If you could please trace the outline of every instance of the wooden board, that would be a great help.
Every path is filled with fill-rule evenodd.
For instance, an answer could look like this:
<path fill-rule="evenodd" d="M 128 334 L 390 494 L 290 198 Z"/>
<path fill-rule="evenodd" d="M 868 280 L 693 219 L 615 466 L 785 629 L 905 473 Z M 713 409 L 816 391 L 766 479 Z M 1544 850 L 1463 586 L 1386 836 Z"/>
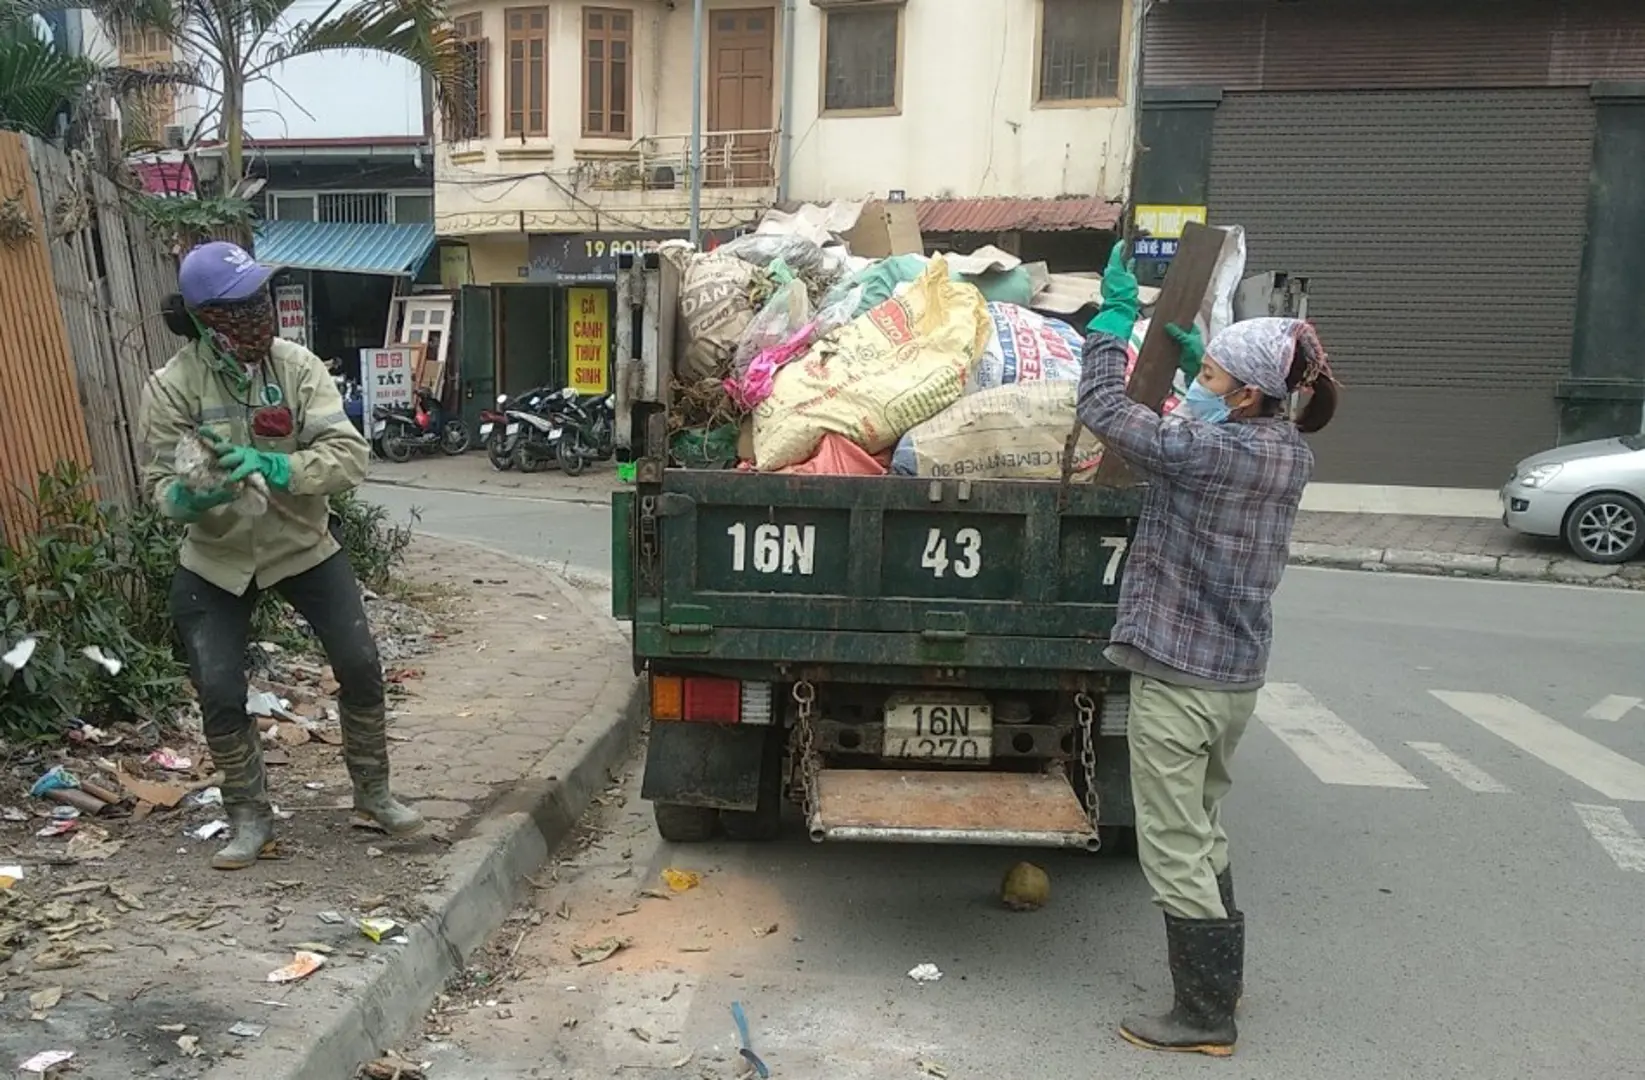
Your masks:
<path fill-rule="evenodd" d="M 1170 393 L 1180 357 L 1179 345 L 1166 333 L 1167 324 L 1191 326 L 1209 289 L 1226 234 L 1222 230 L 1190 222 L 1186 225 L 1175 257 L 1172 261 L 1152 313 L 1150 325 L 1127 387 L 1127 396 L 1159 413 Z M 1123 487 L 1136 481 L 1117 452 L 1106 451 L 1092 482 Z"/>

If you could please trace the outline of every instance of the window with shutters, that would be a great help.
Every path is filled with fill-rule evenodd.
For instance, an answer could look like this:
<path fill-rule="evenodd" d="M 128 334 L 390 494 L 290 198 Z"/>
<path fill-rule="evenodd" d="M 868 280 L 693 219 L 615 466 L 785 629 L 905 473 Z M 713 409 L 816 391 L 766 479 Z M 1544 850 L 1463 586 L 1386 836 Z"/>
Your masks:
<path fill-rule="evenodd" d="M 446 133 L 448 141 L 460 141 L 487 138 L 490 133 L 489 102 L 489 42 L 483 33 L 482 15 L 476 13 L 456 18 L 453 23 L 461 59 L 461 77 L 446 104 Z"/>
<path fill-rule="evenodd" d="M 895 112 L 899 103 L 899 56 L 901 45 L 902 6 L 887 4 L 880 7 L 825 7 L 823 112 Z"/>
<path fill-rule="evenodd" d="M 1042 103 L 1117 101 L 1121 99 L 1124 62 L 1126 0 L 1042 0 L 1038 100 Z"/>
<path fill-rule="evenodd" d="M 127 93 L 120 102 L 122 134 L 128 143 L 155 144 L 163 142 L 166 127 L 176 123 L 177 97 L 175 87 L 155 86 Z M 163 32 L 129 28 L 121 33 L 118 59 L 120 66 L 137 71 L 165 72 L 174 64 L 174 51 L 170 41 Z"/>
<path fill-rule="evenodd" d="M 631 138 L 633 12 L 619 9 L 583 8 L 583 135 L 593 137 Z"/>
<path fill-rule="evenodd" d="M 512 137 L 539 137 L 548 135 L 548 9 L 544 7 L 530 8 L 510 8 L 505 10 L 506 71 L 505 75 L 506 107 L 505 135 Z"/>

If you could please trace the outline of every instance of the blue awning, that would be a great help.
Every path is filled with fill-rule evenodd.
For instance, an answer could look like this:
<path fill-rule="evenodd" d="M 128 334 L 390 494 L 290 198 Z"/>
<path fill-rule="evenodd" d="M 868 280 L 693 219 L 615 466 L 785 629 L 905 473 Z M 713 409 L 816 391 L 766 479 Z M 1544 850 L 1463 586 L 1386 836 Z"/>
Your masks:
<path fill-rule="evenodd" d="M 255 240 L 255 257 L 260 263 L 284 268 L 394 276 L 413 276 L 426 260 L 436 241 L 433 223 L 393 224 L 361 224 L 295 221 L 270 221 L 260 224 Z"/>

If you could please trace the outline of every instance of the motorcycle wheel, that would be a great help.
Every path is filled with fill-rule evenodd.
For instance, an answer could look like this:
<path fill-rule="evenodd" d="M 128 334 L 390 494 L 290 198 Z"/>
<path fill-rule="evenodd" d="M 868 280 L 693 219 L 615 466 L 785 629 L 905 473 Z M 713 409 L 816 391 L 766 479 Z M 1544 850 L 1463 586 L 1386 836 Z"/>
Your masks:
<path fill-rule="evenodd" d="M 543 460 L 537 457 L 525 445 L 523 441 L 516 449 L 514 455 L 514 463 L 519 470 L 524 473 L 535 473 L 540 471 L 544 464 Z"/>
<path fill-rule="evenodd" d="M 414 457 L 415 449 L 411 443 L 401 438 L 394 436 L 388 436 L 383 439 L 383 456 L 392 463 L 403 464 L 410 462 Z"/>
<path fill-rule="evenodd" d="M 487 443 L 487 454 L 490 464 L 496 471 L 505 472 L 513 469 L 515 463 L 513 453 L 507 450 L 503 438 L 494 435 Z"/>
<path fill-rule="evenodd" d="M 443 427 L 442 434 L 441 449 L 446 455 L 453 456 L 461 455 L 469 450 L 471 446 L 471 435 L 465 423 L 460 420 L 450 420 Z"/>
<path fill-rule="evenodd" d="M 584 470 L 586 466 L 586 459 L 582 447 L 574 444 L 562 446 L 559 452 L 559 461 L 562 472 L 567 476 L 572 477 L 579 476 Z"/>

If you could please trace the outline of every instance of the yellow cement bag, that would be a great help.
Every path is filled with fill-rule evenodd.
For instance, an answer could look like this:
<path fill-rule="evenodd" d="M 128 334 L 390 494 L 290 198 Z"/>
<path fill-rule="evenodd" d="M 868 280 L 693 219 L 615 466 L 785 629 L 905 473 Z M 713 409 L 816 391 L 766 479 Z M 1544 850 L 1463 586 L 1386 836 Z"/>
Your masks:
<path fill-rule="evenodd" d="M 891 468 L 892 473 L 924 477 L 983 479 L 1060 479 L 1065 443 L 1074 423 L 1078 383 L 1069 379 L 1010 384 L 971 394 L 952 407 L 909 431 L 896 446 Z M 1083 426 L 1075 452 L 1074 477 L 1084 476 L 1100 463 L 1102 443 Z"/>
<path fill-rule="evenodd" d="M 885 301 L 821 340 L 802 357 L 779 370 L 770 396 L 755 409 L 753 438 L 756 468 L 773 471 L 809 459 L 826 433 L 840 433 L 873 454 L 892 447 L 904 433 L 956 403 L 971 380 L 992 329 L 982 294 L 972 285 L 950 281 L 946 261 L 937 257 L 901 296 Z"/>

